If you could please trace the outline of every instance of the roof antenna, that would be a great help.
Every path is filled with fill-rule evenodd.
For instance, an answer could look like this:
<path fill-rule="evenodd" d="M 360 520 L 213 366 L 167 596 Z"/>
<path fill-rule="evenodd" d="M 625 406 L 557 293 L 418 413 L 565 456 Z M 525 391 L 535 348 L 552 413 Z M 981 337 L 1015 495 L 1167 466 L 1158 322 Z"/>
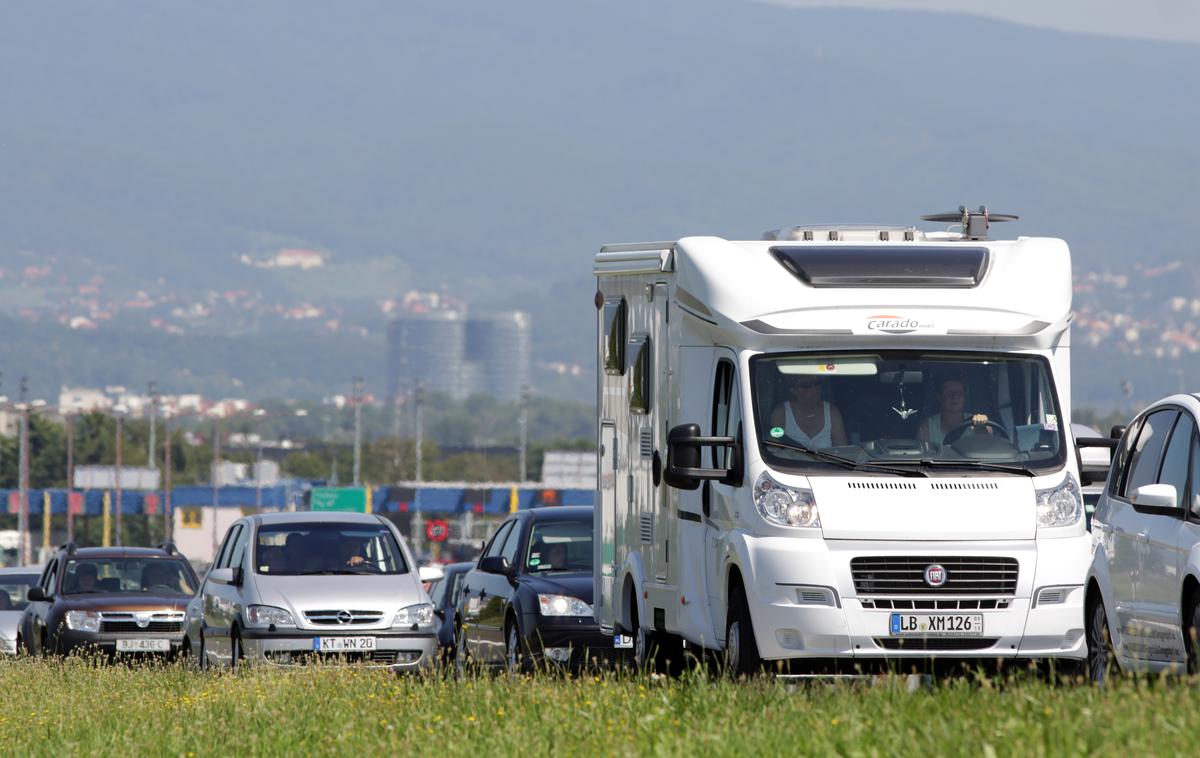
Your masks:
<path fill-rule="evenodd" d="M 962 224 L 962 238 L 970 240 L 987 240 L 987 231 L 991 222 L 1013 221 L 1018 219 L 1018 215 L 991 213 L 982 204 L 977 211 L 970 211 L 964 206 L 960 206 L 957 213 L 930 214 L 921 216 L 922 220 L 929 221 Z"/>

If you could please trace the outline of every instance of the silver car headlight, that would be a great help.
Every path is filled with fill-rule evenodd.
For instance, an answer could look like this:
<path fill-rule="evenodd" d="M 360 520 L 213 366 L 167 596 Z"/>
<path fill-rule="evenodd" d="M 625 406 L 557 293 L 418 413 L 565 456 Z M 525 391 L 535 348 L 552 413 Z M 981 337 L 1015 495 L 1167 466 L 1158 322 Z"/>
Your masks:
<path fill-rule="evenodd" d="M 791 527 L 820 528 L 821 524 L 814 495 L 811 490 L 783 485 L 773 479 L 765 470 L 755 482 L 753 497 L 756 507 L 765 520 L 773 524 Z"/>
<path fill-rule="evenodd" d="M 1068 472 L 1062 483 L 1052 488 L 1036 491 L 1036 503 L 1038 526 L 1042 528 L 1054 528 L 1074 525 L 1083 517 L 1084 507 L 1081 490 L 1073 474 Z"/>
<path fill-rule="evenodd" d="M 100 631 L 101 621 L 99 613 L 91 611 L 68 611 L 65 616 L 67 627 L 72 630 L 95 633 Z"/>
<path fill-rule="evenodd" d="M 272 625 L 279 627 L 295 627 L 295 622 L 291 613 L 285 609 L 266 605 L 249 605 L 246 609 L 246 623 L 247 627 L 266 628 Z"/>
<path fill-rule="evenodd" d="M 435 608 L 429 603 L 422 603 L 401 608 L 395 615 L 392 626 L 396 628 L 418 626 L 432 626 Z"/>
<path fill-rule="evenodd" d="M 586 617 L 594 615 L 592 606 L 580 599 L 572 596 L 553 594 L 538 594 L 539 613 L 544 616 L 573 617 Z"/>

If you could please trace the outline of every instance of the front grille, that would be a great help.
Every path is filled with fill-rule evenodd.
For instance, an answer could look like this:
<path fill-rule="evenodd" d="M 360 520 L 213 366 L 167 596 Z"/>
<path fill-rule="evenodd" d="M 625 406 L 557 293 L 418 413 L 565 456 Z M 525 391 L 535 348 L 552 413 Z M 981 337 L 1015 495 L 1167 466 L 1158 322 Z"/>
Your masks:
<path fill-rule="evenodd" d="M 183 627 L 182 622 L 152 621 L 145 626 L 140 626 L 134 621 L 107 621 L 102 621 L 101 632 L 135 633 L 144 632 L 169 633 L 176 633 L 181 631 Z"/>
<path fill-rule="evenodd" d="M 313 610 L 304 612 L 305 620 L 315 625 L 330 625 L 337 626 L 377 624 L 383 619 L 383 613 L 379 611 L 361 610 L 338 610 Z"/>
<path fill-rule="evenodd" d="M 875 638 L 874 641 L 878 647 L 890 650 L 949 651 L 961 651 L 984 650 L 992 647 L 998 642 L 998 638 L 968 637 L 964 638 L 946 637 L 915 637 L 911 638 Z"/>
<path fill-rule="evenodd" d="M 865 598 L 860 601 L 864 609 L 889 610 L 1003 610 L 1009 607 L 1010 601 L 1006 599 L 991 598 L 987 599 L 914 599 Z"/>
<path fill-rule="evenodd" d="M 1018 560 L 1010 557 L 946 557 L 883 556 L 879 557 L 856 557 L 851 560 L 851 569 L 856 590 L 859 595 L 923 595 L 934 594 L 991 595 L 1015 595 L 1018 575 Z M 942 565 L 946 573 L 945 583 L 937 588 L 927 584 L 924 577 L 926 567 L 934 564 Z"/>

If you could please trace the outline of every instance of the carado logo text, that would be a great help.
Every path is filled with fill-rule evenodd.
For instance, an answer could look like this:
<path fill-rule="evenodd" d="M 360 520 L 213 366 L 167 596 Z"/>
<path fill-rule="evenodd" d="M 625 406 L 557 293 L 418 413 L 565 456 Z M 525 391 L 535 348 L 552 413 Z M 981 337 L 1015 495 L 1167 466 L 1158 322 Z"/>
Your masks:
<path fill-rule="evenodd" d="M 925 326 L 913 318 L 895 315 L 873 315 L 868 318 L 867 329 L 891 334 L 907 334 Z"/>

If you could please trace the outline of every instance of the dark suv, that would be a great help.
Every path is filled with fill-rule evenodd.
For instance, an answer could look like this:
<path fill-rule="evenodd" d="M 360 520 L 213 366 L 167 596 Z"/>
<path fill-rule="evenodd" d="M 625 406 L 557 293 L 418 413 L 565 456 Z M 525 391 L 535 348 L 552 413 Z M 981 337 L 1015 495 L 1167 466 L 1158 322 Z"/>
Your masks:
<path fill-rule="evenodd" d="M 156 548 L 77 548 L 73 543 L 61 547 L 43 569 L 38 585 L 28 590 L 28 603 L 19 626 L 19 643 L 29 654 L 64 654 L 84 648 L 103 653 L 172 655 L 191 652 L 183 649 L 185 610 L 199 583 L 188 561 L 168 542 Z"/>

